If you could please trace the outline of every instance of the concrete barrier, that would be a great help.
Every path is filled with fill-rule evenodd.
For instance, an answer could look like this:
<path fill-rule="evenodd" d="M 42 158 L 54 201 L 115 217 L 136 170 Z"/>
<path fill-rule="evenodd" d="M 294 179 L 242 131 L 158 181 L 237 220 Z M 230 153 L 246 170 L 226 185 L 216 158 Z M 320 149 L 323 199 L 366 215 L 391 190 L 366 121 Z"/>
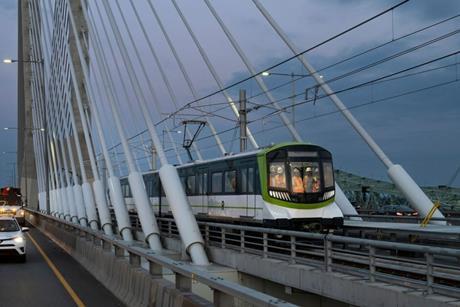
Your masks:
<path fill-rule="evenodd" d="M 156 278 L 147 271 L 138 266 L 130 264 L 127 256 L 117 256 L 110 250 L 104 250 L 102 244 L 96 244 L 80 232 L 70 228 L 63 224 L 46 219 L 41 216 L 27 213 L 27 221 L 42 232 L 71 255 L 75 259 L 120 300 L 125 304 L 129 306 L 168 306 L 172 307 L 187 306 L 212 306 L 211 303 L 190 292 L 184 292 L 177 289 L 173 283 L 161 278 Z"/>

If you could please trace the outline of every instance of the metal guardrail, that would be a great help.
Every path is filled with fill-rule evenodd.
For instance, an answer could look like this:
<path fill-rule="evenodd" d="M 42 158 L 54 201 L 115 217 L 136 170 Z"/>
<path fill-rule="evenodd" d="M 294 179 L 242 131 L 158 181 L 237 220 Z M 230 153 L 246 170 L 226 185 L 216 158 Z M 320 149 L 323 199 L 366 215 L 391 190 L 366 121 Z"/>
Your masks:
<path fill-rule="evenodd" d="M 345 215 L 345 219 L 349 219 L 355 217 L 361 218 L 366 221 L 390 222 L 405 223 L 414 223 L 419 224 L 423 221 L 423 217 L 417 216 L 399 216 L 393 215 L 371 214 L 360 214 L 358 215 Z M 447 216 L 444 218 L 434 218 L 436 217 L 431 218 L 431 221 L 445 221 L 452 225 L 460 225 L 460 217 L 456 216 Z"/>
<path fill-rule="evenodd" d="M 224 279 L 214 274 L 203 271 L 195 266 L 182 261 L 177 261 L 161 255 L 143 247 L 139 246 L 139 242 L 133 243 L 126 243 L 125 241 L 110 237 L 100 232 L 44 214 L 41 212 L 26 209 L 29 214 L 37 214 L 53 222 L 63 224 L 71 230 L 85 236 L 96 245 L 102 248 L 106 251 L 113 252 L 116 257 L 122 257 L 128 252 L 129 262 L 133 267 L 141 267 L 141 259 L 145 259 L 149 263 L 150 273 L 157 278 L 161 278 L 163 274 L 163 268 L 168 269 L 175 273 L 176 281 L 176 288 L 185 291 L 191 292 L 192 279 L 212 288 L 215 298 L 221 299 L 227 297 L 229 299 L 235 297 L 248 303 L 260 306 L 296 306 L 282 300 L 252 289 Z"/>
<path fill-rule="evenodd" d="M 460 298 L 460 249 L 447 248 L 403 243 L 355 238 L 328 234 L 324 234 L 227 224 L 203 222 L 198 222 L 207 246 L 212 246 L 234 250 L 243 253 L 257 254 L 264 258 L 272 258 L 285 260 L 290 263 L 303 264 L 317 267 L 326 272 L 336 271 L 360 276 L 372 282 L 379 280 L 411 287 L 422 290 L 427 294 L 437 293 L 453 297 Z M 173 218 L 158 218 L 159 224 L 162 235 L 170 237 L 179 237 Z M 141 227 L 136 215 L 131 215 L 132 223 L 134 228 Z"/>

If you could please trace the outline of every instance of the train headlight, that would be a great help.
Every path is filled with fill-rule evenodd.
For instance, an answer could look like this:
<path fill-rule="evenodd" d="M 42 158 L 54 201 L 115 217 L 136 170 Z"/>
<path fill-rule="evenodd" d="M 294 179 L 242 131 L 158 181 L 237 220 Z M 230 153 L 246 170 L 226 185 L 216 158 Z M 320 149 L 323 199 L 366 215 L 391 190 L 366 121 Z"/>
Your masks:
<path fill-rule="evenodd" d="M 21 209 L 19 209 L 16 214 L 19 216 L 24 217 L 25 213 L 25 211 Z"/>

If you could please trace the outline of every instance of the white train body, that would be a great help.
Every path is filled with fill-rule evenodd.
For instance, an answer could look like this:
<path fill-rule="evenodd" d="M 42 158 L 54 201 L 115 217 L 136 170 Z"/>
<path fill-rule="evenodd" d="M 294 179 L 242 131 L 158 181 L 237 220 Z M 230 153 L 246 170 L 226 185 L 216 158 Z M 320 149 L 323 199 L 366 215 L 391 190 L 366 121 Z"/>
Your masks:
<path fill-rule="evenodd" d="M 340 227 L 343 222 L 343 216 L 335 201 L 335 192 L 331 154 L 319 146 L 306 144 L 292 143 L 279 145 L 271 148 L 207 161 L 198 161 L 177 167 L 190 204 L 194 213 L 198 217 L 251 221 L 261 223 L 273 223 L 289 227 L 293 224 L 307 224 L 311 222 L 323 224 L 329 227 Z M 169 214 L 170 210 L 168 202 L 161 188 L 158 172 L 144 173 L 144 182 L 156 215 Z M 127 180 L 122 179 L 122 187 L 128 209 L 135 210 L 134 200 L 131 195 Z"/>

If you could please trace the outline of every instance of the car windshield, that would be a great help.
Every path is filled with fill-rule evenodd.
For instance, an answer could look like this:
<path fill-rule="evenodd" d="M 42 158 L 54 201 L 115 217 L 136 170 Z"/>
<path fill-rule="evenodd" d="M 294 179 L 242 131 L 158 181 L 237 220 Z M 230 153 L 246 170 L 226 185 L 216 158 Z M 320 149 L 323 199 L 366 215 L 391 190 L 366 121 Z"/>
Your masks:
<path fill-rule="evenodd" d="M 0 232 L 14 232 L 19 231 L 19 228 L 17 223 L 13 220 L 0 220 Z"/>

